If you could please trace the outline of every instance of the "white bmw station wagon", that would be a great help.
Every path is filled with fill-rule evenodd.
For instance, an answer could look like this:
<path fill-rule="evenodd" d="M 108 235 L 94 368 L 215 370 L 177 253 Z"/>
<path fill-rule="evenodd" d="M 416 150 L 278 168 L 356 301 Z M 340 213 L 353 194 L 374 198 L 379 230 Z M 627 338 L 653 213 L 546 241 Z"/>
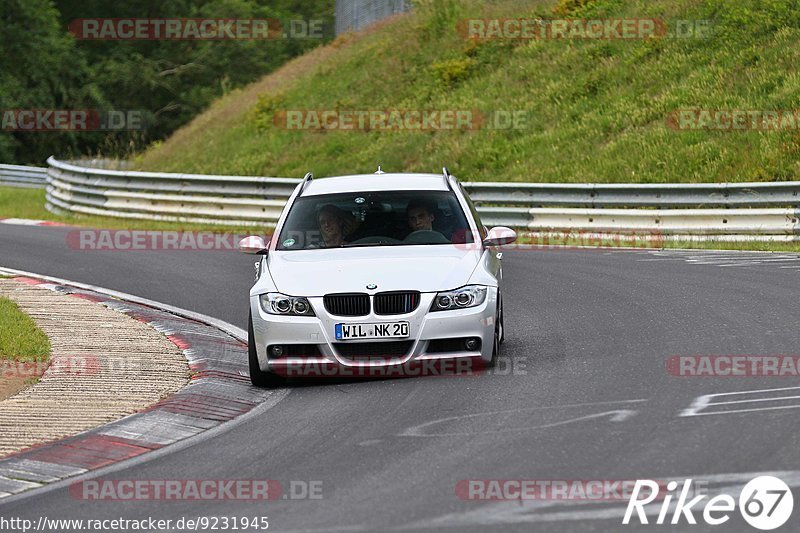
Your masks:
<path fill-rule="evenodd" d="M 490 367 L 496 360 L 504 336 L 501 255 L 497 247 L 515 241 L 516 232 L 501 226 L 487 231 L 466 191 L 445 167 L 442 174 L 400 174 L 382 173 L 313 179 L 310 173 L 294 190 L 279 219 L 271 240 L 250 236 L 239 243 L 242 251 L 262 255 L 256 266 L 257 280 L 250 291 L 249 356 L 250 377 L 254 386 L 279 387 L 286 377 L 380 375 L 373 370 L 467 361 Z"/>

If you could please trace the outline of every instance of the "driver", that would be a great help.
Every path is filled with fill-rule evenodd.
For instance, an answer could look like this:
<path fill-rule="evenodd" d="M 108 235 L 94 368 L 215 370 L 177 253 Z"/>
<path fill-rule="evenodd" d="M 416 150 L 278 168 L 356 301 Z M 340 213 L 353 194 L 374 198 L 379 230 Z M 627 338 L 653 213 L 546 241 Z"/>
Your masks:
<path fill-rule="evenodd" d="M 332 204 L 327 204 L 320 209 L 317 215 L 317 220 L 322 242 L 317 244 L 326 247 L 338 247 L 347 244 L 345 237 L 349 232 L 353 224 L 352 215 Z"/>
<path fill-rule="evenodd" d="M 411 200 L 408 204 L 406 211 L 408 225 L 412 232 L 425 230 L 429 231 L 433 230 L 432 224 L 434 220 L 433 209 L 430 203 L 420 200 Z"/>

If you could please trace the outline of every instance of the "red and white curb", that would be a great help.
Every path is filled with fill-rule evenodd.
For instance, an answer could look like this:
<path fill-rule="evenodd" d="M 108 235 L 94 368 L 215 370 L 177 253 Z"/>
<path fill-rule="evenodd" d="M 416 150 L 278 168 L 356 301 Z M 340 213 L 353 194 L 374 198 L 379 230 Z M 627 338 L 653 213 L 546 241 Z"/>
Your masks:
<path fill-rule="evenodd" d="M 101 303 L 141 321 L 162 332 L 184 352 L 193 373 L 191 383 L 173 395 L 143 411 L 80 434 L 29 448 L 0 459 L 0 499 L 133 458 L 205 432 L 250 411 L 270 397 L 272 392 L 251 387 L 248 376 L 246 336 L 243 330 L 214 319 L 129 295 L 124 299 L 120 293 L 86 285 L 9 269 L 0 269 L 0 274 L 15 275 L 16 280 Z"/>

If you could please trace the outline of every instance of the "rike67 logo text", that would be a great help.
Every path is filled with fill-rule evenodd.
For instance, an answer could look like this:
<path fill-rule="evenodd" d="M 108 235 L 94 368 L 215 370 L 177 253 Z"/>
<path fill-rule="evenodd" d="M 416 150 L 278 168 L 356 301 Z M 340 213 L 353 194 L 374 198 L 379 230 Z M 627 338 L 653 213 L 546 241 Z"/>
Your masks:
<path fill-rule="evenodd" d="M 689 499 L 692 492 L 692 479 L 686 479 L 680 489 L 677 481 L 670 481 L 666 487 L 666 494 L 660 494 L 661 485 L 651 480 L 637 480 L 630 498 L 622 523 L 628 525 L 634 517 L 641 524 L 648 524 L 648 511 L 645 506 L 659 500 L 661 504 L 655 524 L 669 523 L 675 525 L 682 523 L 697 524 L 694 512 L 700 513 L 705 524 L 714 526 L 727 523 L 737 506 L 734 497 L 727 494 L 719 494 L 703 502 L 709 495 L 701 494 Z M 793 497 L 790 488 L 781 479 L 771 476 L 759 476 L 748 482 L 742 489 L 738 499 L 738 510 L 744 520 L 753 527 L 762 530 L 770 530 L 778 528 L 788 520 L 793 510 Z"/>

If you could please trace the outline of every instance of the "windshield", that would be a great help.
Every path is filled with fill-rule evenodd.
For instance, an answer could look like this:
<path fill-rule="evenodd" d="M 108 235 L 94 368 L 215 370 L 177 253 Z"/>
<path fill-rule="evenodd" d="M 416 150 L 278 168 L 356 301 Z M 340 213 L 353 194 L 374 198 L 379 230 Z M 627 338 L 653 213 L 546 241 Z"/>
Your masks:
<path fill-rule="evenodd" d="M 277 250 L 291 250 L 338 247 L 424 245 L 463 243 L 473 242 L 469 224 L 453 192 L 424 191 L 376 191 L 302 197 L 295 201 L 283 226 L 277 245 Z"/>

